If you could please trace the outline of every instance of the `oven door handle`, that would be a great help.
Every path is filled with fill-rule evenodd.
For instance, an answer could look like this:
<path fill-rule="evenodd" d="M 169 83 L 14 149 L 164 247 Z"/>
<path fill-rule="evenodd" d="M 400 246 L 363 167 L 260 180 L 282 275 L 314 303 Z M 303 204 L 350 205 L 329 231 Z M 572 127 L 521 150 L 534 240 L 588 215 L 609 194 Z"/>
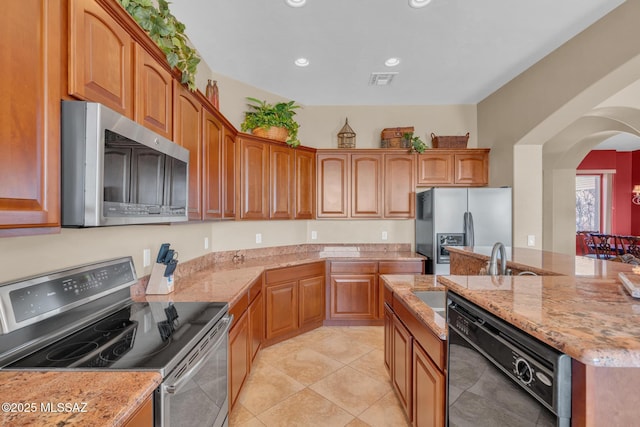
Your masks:
<path fill-rule="evenodd" d="M 179 380 L 172 384 L 167 384 L 163 385 L 164 392 L 168 394 L 175 394 L 183 385 L 191 380 L 198 372 L 207 361 L 212 353 L 217 350 L 224 338 L 228 335 L 234 316 L 232 315 L 222 319 L 221 321 L 226 323 L 222 329 L 217 332 L 219 336 L 214 344 L 209 347 L 205 354 L 201 355 L 197 363 L 190 368 Z"/>

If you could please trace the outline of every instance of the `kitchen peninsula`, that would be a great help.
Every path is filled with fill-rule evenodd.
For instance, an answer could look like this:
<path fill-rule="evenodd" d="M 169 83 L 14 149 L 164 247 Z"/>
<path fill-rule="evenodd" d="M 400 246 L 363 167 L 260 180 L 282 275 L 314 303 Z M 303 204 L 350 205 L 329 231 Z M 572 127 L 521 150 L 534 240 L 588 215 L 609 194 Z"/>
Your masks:
<path fill-rule="evenodd" d="M 572 358 L 572 425 L 633 425 L 639 417 L 635 402 L 640 378 L 640 326 L 637 322 L 640 304 L 629 295 L 617 279 L 618 272 L 634 273 L 634 266 L 624 264 L 516 247 L 508 253 L 508 267 L 515 271 L 531 271 L 541 276 L 474 276 L 487 262 L 492 248 L 450 247 L 452 273 L 465 273 L 469 275 L 440 276 L 435 280 L 428 276 L 391 275 L 381 277 L 385 284 L 385 292 L 393 293 L 393 302 L 398 301 L 436 334 L 446 334 L 438 315 L 420 301 L 413 291 L 450 290 Z"/>

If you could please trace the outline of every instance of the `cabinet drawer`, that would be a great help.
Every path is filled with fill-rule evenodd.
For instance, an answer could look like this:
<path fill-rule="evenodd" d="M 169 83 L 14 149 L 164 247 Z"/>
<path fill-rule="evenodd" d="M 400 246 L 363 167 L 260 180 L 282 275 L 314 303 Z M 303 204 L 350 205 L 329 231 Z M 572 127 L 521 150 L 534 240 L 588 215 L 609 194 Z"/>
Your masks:
<path fill-rule="evenodd" d="M 281 268 L 269 270 L 265 273 L 266 284 L 268 285 L 290 280 L 297 280 L 308 277 L 323 276 L 325 269 L 325 261 L 290 267 Z"/>
<path fill-rule="evenodd" d="M 422 274 L 423 270 L 423 263 L 420 259 L 420 261 L 383 261 L 379 262 L 379 274 Z"/>
<path fill-rule="evenodd" d="M 336 262 L 331 262 L 331 273 L 376 273 L 378 264 L 377 262 L 361 262 L 357 261 L 353 262 L 340 261 Z"/>
<path fill-rule="evenodd" d="M 260 277 L 256 279 L 252 285 L 250 286 L 248 294 L 248 301 L 251 302 L 259 295 L 262 289 L 262 276 L 260 276 Z"/>

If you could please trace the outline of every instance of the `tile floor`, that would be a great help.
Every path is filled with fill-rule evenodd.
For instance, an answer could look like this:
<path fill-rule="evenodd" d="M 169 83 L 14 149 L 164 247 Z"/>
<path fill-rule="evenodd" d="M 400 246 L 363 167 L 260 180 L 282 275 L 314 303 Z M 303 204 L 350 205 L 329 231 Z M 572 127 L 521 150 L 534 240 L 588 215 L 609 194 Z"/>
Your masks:
<path fill-rule="evenodd" d="M 409 425 L 394 392 L 384 364 L 384 334 L 382 326 L 352 326 L 348 327 L 322 327 L 281 343 L 263 349 L 258 355 L 246 383 L 230 416 L 230 427 L 273 426 L 299 426 L 310 427 L 321 426 L 336 427 L 341 426 L 404 427 Z"/>

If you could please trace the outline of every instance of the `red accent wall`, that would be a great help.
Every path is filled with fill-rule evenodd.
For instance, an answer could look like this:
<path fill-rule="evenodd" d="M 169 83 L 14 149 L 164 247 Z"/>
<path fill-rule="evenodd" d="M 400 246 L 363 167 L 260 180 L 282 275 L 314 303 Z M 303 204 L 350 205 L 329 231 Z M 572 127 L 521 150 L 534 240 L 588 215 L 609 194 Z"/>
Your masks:
<path fill-rule="evenodd" d="M 640 184 L 640 150 L 629 152 L 617 152 L 613 150 L 596 150 L 590 152 L 580 164 L 577 170 L 616 170 L 613 180 L 613 189 L 612 202 L 613 206 L 612 223 L 612 234 L 625 234 L 640 235 L 640 206 L 631 203 L 633 184 Z"/>

